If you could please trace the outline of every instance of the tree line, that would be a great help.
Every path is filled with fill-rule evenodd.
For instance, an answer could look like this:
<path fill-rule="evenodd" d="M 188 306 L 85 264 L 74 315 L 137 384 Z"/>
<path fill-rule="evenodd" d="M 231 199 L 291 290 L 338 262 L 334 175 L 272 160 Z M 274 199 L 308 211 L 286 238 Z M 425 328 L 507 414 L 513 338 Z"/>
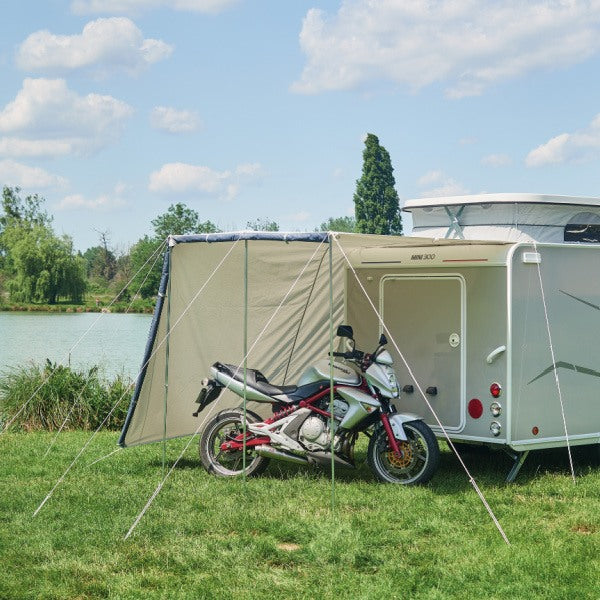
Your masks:
<path fill-rule="evenodd" d="M 97 231 L 99 243 L 83 252 L 76 252 L 71 238 L 67 235 L 57 236 L 52 227 L 53 218 L 44 210 L 44 199 L 36 194 L 22 197 L 20 188 L 4 186 L 2 196 L 2 212 L 0 216 L 0 297 L 16 302 L 54 304 L 58 302 L 82 303 L 86 295 L 119 294 L 119 299 L 129 301 L 135 295 L 144 298 L 153 298 L 158 288 L 162 264 L 161 256 L 168 234 L 219 233 L 218 227 L 210 221 L 202 221 L 198 213 L 182 203 L 172 204 L 165 212 L 151 221 L 153 233 L 145 235 L 124 252 L 118 252 L 111 246 L 109 232 Z M 357 181 L 354 197 L 355 216 L 330 217 L 317 230 L 400 235 L 402 231 L 399 203 L 390 157 L 375 135 L 369 133 L 365 140 L 362 175 Z M 267 231 L 279 231 L 278 222 L 259 218 L 246 224 L 248 229 Z"/>

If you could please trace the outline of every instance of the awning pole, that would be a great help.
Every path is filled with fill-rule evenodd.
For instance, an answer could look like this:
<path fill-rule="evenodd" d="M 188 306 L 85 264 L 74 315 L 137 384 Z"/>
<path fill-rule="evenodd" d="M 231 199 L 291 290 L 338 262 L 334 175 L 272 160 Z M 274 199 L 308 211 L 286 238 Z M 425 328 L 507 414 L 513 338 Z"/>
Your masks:
<path fill-rule="evenodd" d="M 244 279 L 244 306 L 243 347 L 243 414 L 243 454 L 242 458 L 243 474 L 243 481 L 246 482 L 246 440 L 247 418 L 247 360 L 248 310 L 248 240 L 245 240 Z"/>
<path fill-rule="evenodd" d="M 333 342 L 334 338 L 333 329 L 333 319 L 334 315 L 333 306 L 333 258 L 332 253 L 333 245 L 332 234 L 329 232 L 329 278 L 330 312 L 329 316 L 330 326 L 329 362 L 330 366 L 330 401 L 329 405 L 330 419 L 330 432 L 331 446 L 330 450 L 331 456 L 331 503 L 332 511 L 335 511 L 335 480 L 334 433 L 334 378 L 333 355 Z"/>
<path fill-rule="evenodd" d="M 167 426 L 167 406 L 168 398 L 169 374 L 170 333 L 171 331 L 170 325 L 171 307 L 171 285 L 172 277 L 171 271 L 172 263 L 171 259 L 172 253 L 172 247 L 168 246 L 168 274 L 167 297 L 166 334 L 165 363 L 165 377 L 164 392 L 163 415 L 163 435 L 162 462 L 163 476 L 164 478 L 166 467 L 166 448 Z"/>

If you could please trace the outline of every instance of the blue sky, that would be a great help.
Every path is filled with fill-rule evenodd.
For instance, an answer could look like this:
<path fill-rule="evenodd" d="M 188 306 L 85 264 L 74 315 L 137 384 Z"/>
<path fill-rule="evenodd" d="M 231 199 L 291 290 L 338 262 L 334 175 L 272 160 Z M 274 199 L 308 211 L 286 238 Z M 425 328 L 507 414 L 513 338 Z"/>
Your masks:
<path fill-rule="evenodd" d="M 150 221 L 174 202 L 182 201 L 225 230 L 245 228 L 247 221 L 262 217 L 276 220 L 283 230 L 312 230 L 329 217 L 352 214 L 355 180 L 360 176 L 364 135 L 374 132 L 391 154 L 400 201 L 416 197 L 488 192 L 528 192 L 600 196 L 600 1 L 372 0 L 321 1 L 243 0 L 23 0 L 6 4 L 0 41 L 0 183 L 45 196 L 57 232 L 71 235 L 78 250 L 98 244 L 98 231 L 109 231 L 112 244 L 121 251 L 151 230 Z"/>

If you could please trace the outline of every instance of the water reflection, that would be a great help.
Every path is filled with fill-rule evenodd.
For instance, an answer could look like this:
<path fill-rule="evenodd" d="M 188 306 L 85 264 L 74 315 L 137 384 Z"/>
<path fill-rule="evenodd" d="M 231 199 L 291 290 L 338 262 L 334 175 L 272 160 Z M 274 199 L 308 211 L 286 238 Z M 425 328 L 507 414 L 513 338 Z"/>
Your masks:
<path fill-rule="evenodd" d="M 0 370 L 4 371 L 10 367 L 21 366 L 31 362 L 43 362 L 47 359 L 80 368 L 88 368 L 98 364 L 103 374 L 110 377 L 122 372 L 134 379 L 140 369 L 152 316 L 143 314 L 57 313 L 30 313 L 6 312 L 0 314 Z"/>

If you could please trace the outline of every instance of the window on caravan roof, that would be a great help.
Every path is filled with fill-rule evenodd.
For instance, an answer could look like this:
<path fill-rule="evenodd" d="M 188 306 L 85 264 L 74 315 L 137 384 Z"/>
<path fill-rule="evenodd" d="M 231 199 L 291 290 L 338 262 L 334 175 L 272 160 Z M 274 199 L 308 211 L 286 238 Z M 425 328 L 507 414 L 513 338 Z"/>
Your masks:
<path fill-rule="evenodd" d="M 595 243 L 600 243 L 600 215 L 589 212 L 581 212 L 570 219 L 564 229 L 564 242 Z"/>

